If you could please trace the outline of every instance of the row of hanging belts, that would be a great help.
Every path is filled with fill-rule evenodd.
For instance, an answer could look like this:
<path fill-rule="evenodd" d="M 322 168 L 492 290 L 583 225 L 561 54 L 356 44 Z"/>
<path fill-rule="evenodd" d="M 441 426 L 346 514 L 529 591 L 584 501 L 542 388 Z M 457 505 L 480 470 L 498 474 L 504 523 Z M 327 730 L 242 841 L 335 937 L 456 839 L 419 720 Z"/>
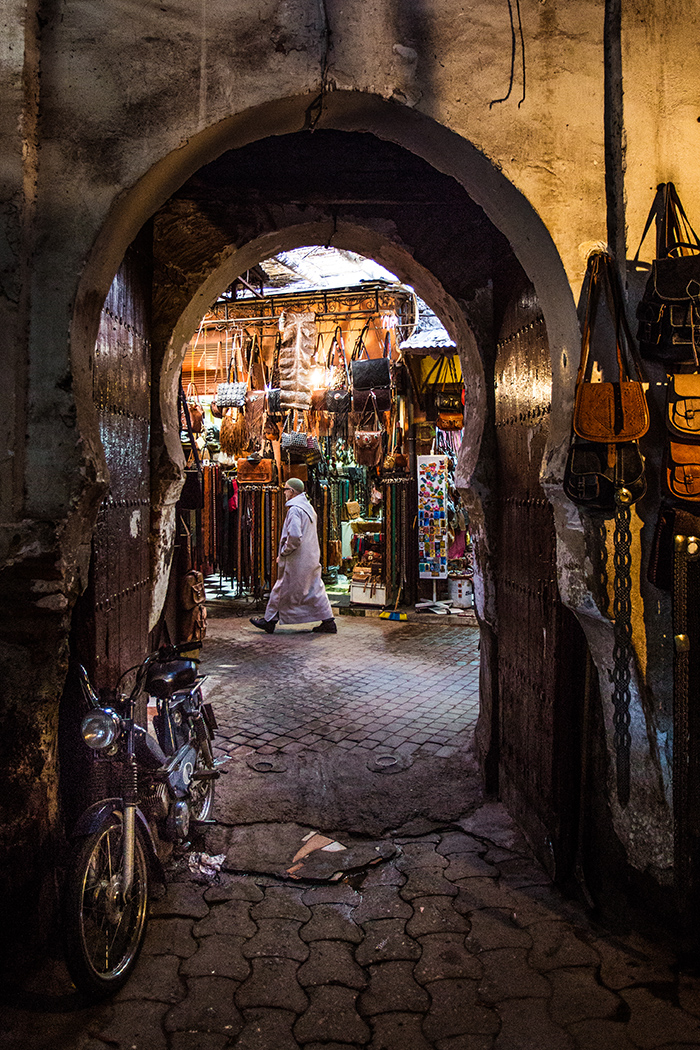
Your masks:
<path fill-rule="evenodd" d="M 402 596 L 405 603 L 412 603 L 414 599 L 415 584 L 412 553 L 412 537 L 416 529 L 411 524 L 411 517 L 415 516 L 411 504 L 411 491 L 412 478 L 383 478 L 383 505 L 385 542 L 384 549 L 384 576 L 387 587 L 387 604 L 394 604 Z"/>
<path fill-rule="evenodd" d="M 236 558 L 235 573 L 238 595 L 248 593 L 257 601 L 261 601 L 275 583 L 277 575 L 276 557 L 280 531 L 280 518 L 281 496 L 279 487 L 271 485 L 244 484 L 239 486 L 236 516 Z"/>

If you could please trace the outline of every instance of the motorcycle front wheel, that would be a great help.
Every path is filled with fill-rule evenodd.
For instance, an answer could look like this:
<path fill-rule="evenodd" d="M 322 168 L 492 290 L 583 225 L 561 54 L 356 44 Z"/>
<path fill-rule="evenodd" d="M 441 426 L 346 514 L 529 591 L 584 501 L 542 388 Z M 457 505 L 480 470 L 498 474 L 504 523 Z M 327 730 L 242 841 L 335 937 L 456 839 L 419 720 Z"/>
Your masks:
<path fill-rule="evenodd" d="M 129 895 L 125 897 L 120 889 L 123 864 L 123 827 L 121 821 L 114 816 L 109 822 L 80 841 L 69 869 L 66 886 L 64 916 L 64 936 L 66 961 L 71 977 L 78 988 L 92 998 L 103 998 L 113 994 L 125 984 L 135 966 L 145 937 L 148 906 L 148 864 L 141 830 L 136 826 L 134 849 L 134 879 Z"/>

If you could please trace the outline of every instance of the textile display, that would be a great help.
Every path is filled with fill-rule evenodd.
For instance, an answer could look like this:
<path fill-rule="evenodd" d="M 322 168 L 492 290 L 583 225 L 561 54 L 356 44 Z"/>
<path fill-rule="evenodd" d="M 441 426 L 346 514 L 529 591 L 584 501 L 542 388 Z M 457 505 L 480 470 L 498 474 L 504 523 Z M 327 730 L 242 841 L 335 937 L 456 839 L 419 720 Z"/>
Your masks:
<path fill-rule="evenodd" d="M 315 313 L 290 313 L 280 316 L 280 326 L 281 340 L 278 359 L 280 402 L 282 412 L 290 408 L 308 411 L 311 407 L 311 376 L 312 360 L 316 347 L 317 335 Z"/>
<path fill-rule="evenodd" d="M 443 579 L 447 577 L 447 503 L 448 457 L 436 456 L 417 456 L 418 482 L 418 528 L 419 574 L 421 578 L 434 579 Z"/>

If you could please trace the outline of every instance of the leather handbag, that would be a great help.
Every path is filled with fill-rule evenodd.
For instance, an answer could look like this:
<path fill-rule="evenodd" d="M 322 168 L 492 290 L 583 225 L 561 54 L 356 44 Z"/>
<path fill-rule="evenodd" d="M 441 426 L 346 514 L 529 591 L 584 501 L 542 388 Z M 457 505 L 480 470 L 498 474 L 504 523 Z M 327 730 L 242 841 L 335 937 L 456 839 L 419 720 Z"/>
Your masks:
<path fill-rule="evenodd" d="M 675 497 L 682 500 L 695 501 L 700 500 L 700 444 L 681 443 L 671 440 L 666 450 L 666 481 L 669 492 Z"/>
<path fill-rule="evenodd" d="M 676 373 L 668 376 L 666 425 L 672 436 L 683 441 L 700 441 L 700 373 Z"/>
<path fill-rule="evenodd" d="M 382 455 L 382 431 L 362 431 L 356 430 L 354 440 L 355 456 L 358 464 L 362 466 L 371 467 L 377 467 L 381 463 Z"/>
<path fill-rule="evenodd" d="M 388 344 L 385 340 L 382 357 L 371 359 L 364 341 L 369 327 L 369 320 L 363 328 L 353 351 L 351 363 L 353 396 L 358 391 L 367 391 L 391 388 L 392 379 L 390 361 L 388 354 Z M 363 353 L 366 360 L 361 360 Z"/>
<path fill-rule="evenodd" d="M 649 425 L 649 414 L 642 383 L 643 373 L 625 317 L 617 276 L 612 257 L 604 252 L 595 252 L 588 258 L 588 292 L 582 340 L 581 360 L 577 377 L 573 424 L 574 432 L 580 437 L 592 442 L 613 443 L 635 441 L 645 434 Z M 616 350 L 618 379 L 613 382 L 594 383 L 589 380 L 592 367 L 591 341 L 602 285 L 606 289 L 609 309 L 615 324 Z M 625 347 L 637 373 L 637 380 L 630 379 L 629 365 L 625 358 Z"/>
<path fill-rule="evenodd" d="M 271 484 L 273 477 L 274 460 L 267 458 L 260 458 L 256 456 L 238 458 L 237 463 L 237 479 L 239 483 Z"/>
<path fill-rule="evenodd" d="M 421 385 L 421 397 L 425 410 L 426 420 L 436 423 L 438 414 L 442 412 L 453 413 L 457 411 L 463 411 L 463 385 L 457 381 L 457 376 L 454 355 L 446 355 L 438 358 Z"/>
<path fill-rule="evenodd" d="M 634 261 L 637 265 L 641 248 L 653 219 L 656 219 L 656 255 L 644 293 L 637 310 L 639 344 L 642 356 L 663 361 L 681 362 L 693 359 L 698 363 L 697 349 L 700 344 L 700 240 L 690 224 L 673 183 L 666 183 L 659 187 L 650 211 Z"/>
<path fill-rule="evenodd" d="M 443 410 L 439 411 L 436 420 L 436 425 L 440 430 L 449 432 L 452 431 L 462 431 L 464 423 L 463 409 L 461 405 L 458 411 Z"/>
<path fill-rule="evenodd" d="M 590 442 L 580 438 L 574 437 L 570 446 L 565 470 L 563 486 L 567 497 L 574 503 L 587 509 L 611 513 L 615 510 L 615 494 L 621 487 L 627 491 L 626 503 L 632 504 L 644 496 L 646 489 L 644 461 L 637 442 L 614 444 L 610 445 Z"/>
<path fill-rule="evenodd" d="M 228 377 L 227 382 L 217 384 L 216 399 L 216 403 L 219 409 L 234 408 L 241 408 L 245 406 L 246 395 L 248 388 L 247 382 L 235 380 L 232 380 L 233 370 L 233 357 L 229 364 Z"/>

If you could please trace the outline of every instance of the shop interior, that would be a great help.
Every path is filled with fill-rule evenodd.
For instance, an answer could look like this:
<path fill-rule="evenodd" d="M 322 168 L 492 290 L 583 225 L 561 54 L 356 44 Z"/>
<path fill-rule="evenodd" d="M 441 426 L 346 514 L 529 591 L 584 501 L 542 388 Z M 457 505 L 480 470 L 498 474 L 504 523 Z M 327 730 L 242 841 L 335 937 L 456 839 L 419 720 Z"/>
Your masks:
<path fill-rule="evenodd" d="M 323 579 L 333 605 L 398 617 L 405 611 L 445 615 L 466 614 L 473 604 L 471 546 L 467 513 L 455 486 L 455 468 L 462 437 L 464 395 L 458 349 L 437 318 L 412 290 L 373 262 L 349 252 L 311 246 L 266 260 L 237 279 L 203 317 L 184 359 L 180 392 L 180 424 L 187 474 L 177 511 L 176 576 L 182 581 L 193 569 L 203 575 L 208 599 L 226 599 L 255 609 L 265 602 L 276 579 L 276 554 L 284 516 L 283 484 L 290 476 L 301 478 L 317 513 Z"/>

